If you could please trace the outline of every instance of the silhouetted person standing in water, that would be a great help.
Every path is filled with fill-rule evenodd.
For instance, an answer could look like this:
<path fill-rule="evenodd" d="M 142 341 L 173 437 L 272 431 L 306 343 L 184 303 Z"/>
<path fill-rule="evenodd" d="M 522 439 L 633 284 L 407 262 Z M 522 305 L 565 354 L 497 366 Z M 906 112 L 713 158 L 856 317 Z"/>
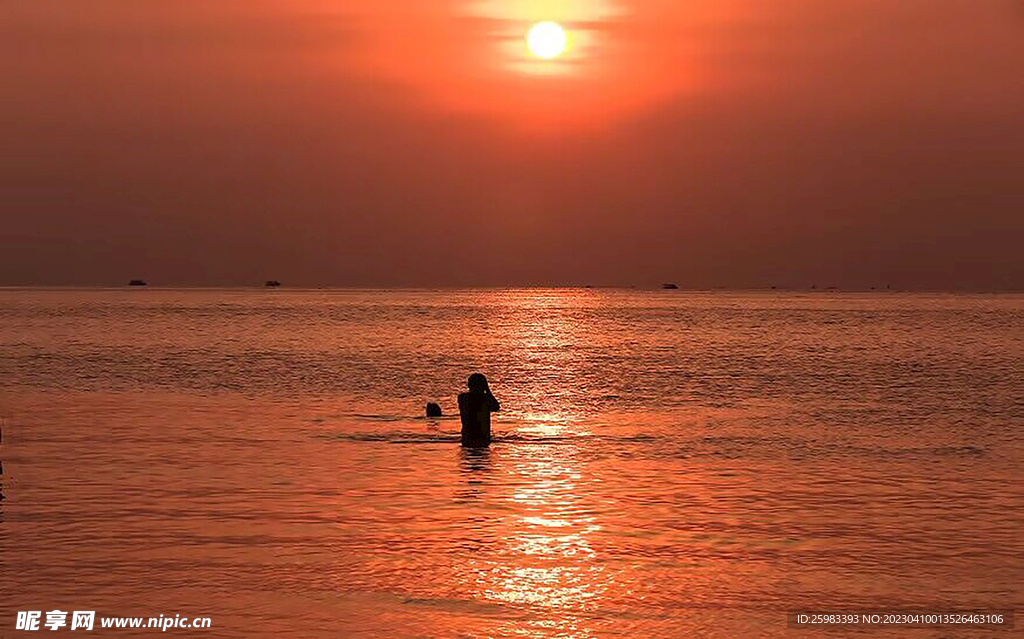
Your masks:
<path fill-rule="evenodd" d="M 458 400 L 462 427 L 461 434 L 461 442 L 463 447 L 485 447 L 489 445 L 491 440 L 490 413 L 500 411 L 500 405 L 490 391 L 486 377 L 478 372 L 469 377 L 468 382 L 469 391 L 459 395 Z"/>

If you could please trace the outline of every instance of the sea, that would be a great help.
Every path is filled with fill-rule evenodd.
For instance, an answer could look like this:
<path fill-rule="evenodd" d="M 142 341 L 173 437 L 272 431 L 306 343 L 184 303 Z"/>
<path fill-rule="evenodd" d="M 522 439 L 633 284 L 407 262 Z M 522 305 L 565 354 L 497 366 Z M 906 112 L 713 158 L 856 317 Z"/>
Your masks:
<path fill-rule="evenodd" d="M 814 291 L 704 291 L 564 288 L 425 290 L 135 289 L 0 289 L 0 637 L 18 636 L 19 612 L 95 611 L 95 637 L 153 636 L 154 629 L 100 628 L 101 618 L 209 619 L 209 628 L 171 627 L 166 636 L 239 637 L 574 637 L 999 636 L 1021 631 L 1024 597 L 1024 295 Z M 1017 610 L 1016 628 L 790 627 L 794 612 L 865 614 L 870 611 L 964 613 Z M 483 451 L 460 448 L 456 398 L 473 372 L 485 373 L 502 408 L 493 418 L 494 443 Z M 440 403 L 442 418 L 424 417 L 427 401 Z"/>

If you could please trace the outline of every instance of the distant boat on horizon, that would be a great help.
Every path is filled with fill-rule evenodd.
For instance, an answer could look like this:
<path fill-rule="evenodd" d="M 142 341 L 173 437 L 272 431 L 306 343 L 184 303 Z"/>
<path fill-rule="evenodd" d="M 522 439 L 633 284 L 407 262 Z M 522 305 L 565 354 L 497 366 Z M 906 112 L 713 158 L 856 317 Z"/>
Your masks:
<path fill-rule="evenodd" d="M 673 283 L 666 283 L 662 285 L 662 289 L 669 290 L 676 290 L 679 288 L 677 284 Z"/>
<path fill-rule="evenodd" d="M 268 280 L 264 283 L 266 287 L 278 287 L 282 286 L 281 282 L 276 280 Z"/>
<path fill-rule="evenodd" d="M 148 282 L 144 280 L 138 279 L 134 279 L 129 281 L 129 286 L 147 286 Z"/>

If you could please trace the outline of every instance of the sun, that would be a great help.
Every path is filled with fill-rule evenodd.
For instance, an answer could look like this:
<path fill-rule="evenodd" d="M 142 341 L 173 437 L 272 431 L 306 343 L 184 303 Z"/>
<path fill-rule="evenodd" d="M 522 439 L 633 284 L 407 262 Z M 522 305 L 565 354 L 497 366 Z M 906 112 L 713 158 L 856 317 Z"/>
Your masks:
<path fill-rule="evenodd" d="M 557 57 L 565 51 L 568 40 L 566 33 L 562 26 L 555 22 L 546 21 L 535 24 L 530 28 L 526 37 L 528 49 L 534 55 L 543 59 L 552 59 Z"/>

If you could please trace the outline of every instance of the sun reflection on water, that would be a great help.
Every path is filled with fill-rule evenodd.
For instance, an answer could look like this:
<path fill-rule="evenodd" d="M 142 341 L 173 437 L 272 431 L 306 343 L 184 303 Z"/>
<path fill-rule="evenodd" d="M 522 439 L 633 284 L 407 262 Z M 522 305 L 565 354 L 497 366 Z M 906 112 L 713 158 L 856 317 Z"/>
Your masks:
<path fill-rule="evenodd" d="M 506 415 L 522 420 L 517 430 L 524 435 L 550 437 L 584 434 L 590 427 L 580 421 L 584 418 L 583 407 L 575 399 L 587 384 L 581 377 L 586 361 L 584 347 L 591 346 L 602 338 L 587 331 L 577 320 L 584 303 L 578 291 L 552 289 L 497 293 L 493 303 L 502 309 L 499 319 L 503 342 L 508 350 L 508 372 L 510 380 L 520 383 L 524 380 L 545 380 L 544 386 L 531 384 L 516 390 L 519 395 L 518 405 L 510 405 Z"/>
<path fill-rule="evenodd" d="M 599 557 L 591 538 L 601 530 L 595 510 L 588 505 L 585 468 L 575 449 L 564 445 L 537 445 L 512 451 L 506 469 L 508 480 L 515 488 L 506 495 L 506 502 L 512 512 L 504 521 L 505 526 L 498 538 L 498 561 L 479 566 L 474 586 L 478 597 L 486 600 L 528 607 L 558 608 L 578 612 L 594 607 L 608 586 L 604 567 L 594 561 Z M 515 630 L 521 634 L 525 627 L 520 623 Z"/>
<path fill-rule="evenodd" d="M 463 574 L 473 599 L 521 608 L 524 616 L 497 632 L 502 635 L 551 636 L 550 613 L 532 614 L 530 610 L 558 611 L 561 620 L 556 630 L 563 636 L 588 636 L 585 630 L 574 629 L 573 617 L 598 609 L 616 583 L 615 570 L 602 561 L 598 539 L 603 529 L 595 496 L 599 494 L 577 442 L 579 437 L 591 436 L 593 427 L 575 407 L 573 389 L 581 385 L 579 347 L 590 339 L 573 320 L 580 304 L 579 291 L 535 290 L 524 292 L 495 292 L 494 307 L 502 309 L 500 322 L 510 361 L 522 363 L 513 379 L 526 379 L 537 373 L 554 375 L 544 395 L 519 399 L 525 407 L 502 414 L 502 419 L 515 422 L 513 436 L 535 442 L 529 445 L 505 446 L 499 441 L 489 453 L 463 453 L 463 470 L 467 475 L 466 497 L 480 495 L 496 505 L 492 544 L 486 557 L 473 557 Z M 491 476 L 500 478 L 500 483 L 486 486 Z"/>

